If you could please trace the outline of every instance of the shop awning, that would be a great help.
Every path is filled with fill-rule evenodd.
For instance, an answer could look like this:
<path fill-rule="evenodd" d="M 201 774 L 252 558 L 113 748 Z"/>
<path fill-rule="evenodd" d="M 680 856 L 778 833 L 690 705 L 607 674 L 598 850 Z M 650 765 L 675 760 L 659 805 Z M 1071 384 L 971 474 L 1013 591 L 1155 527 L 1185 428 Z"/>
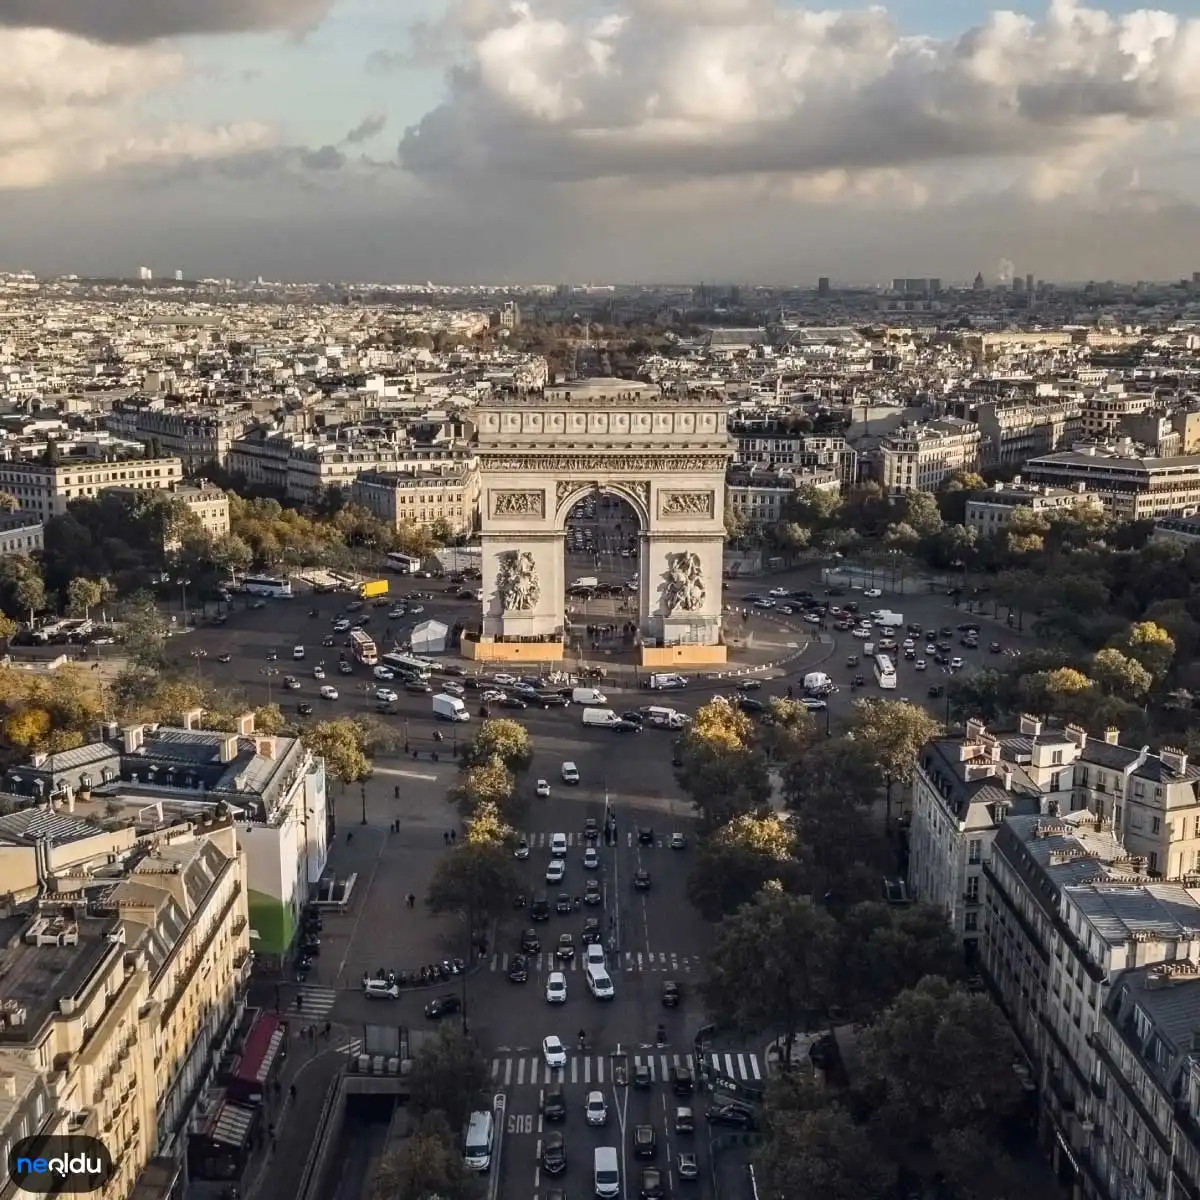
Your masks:
<path fill-rule="evenodd" d="M 274 1015 L 263 1013 L 258 1018 L 246 1038 L 246 1045 L 235 1075 L 236 1084 L 243 1090 L 249 1092 L 262 1090 L 269 1078 L 276 1057 L 280 1051 L 285 1035 L 280 1022 Z"/>

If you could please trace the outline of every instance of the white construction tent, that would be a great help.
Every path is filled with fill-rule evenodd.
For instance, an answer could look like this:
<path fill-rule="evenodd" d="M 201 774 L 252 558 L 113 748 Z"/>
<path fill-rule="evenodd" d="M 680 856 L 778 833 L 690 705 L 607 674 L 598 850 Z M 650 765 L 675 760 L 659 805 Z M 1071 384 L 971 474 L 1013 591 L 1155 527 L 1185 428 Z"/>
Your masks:
<path fill-rule="evenodd" d="M 446 642 L 449 630 L 446 625 L 438 621 L 430 619 L 422 622 L 413 629 L 411 636 L 411 650 L 415 654 L 443 653 L 446 648 Z"/>

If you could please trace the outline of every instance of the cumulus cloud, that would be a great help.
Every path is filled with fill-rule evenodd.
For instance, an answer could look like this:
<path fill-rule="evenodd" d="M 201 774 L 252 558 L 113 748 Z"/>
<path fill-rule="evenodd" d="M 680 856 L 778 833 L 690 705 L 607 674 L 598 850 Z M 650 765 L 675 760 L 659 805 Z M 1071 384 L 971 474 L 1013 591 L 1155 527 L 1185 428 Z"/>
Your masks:
<path fill-rule="evenodd" d="M 305 30 L 317 24 L 328 11 L 333 0 L 0 0 L 0 26 L 23 28 L 47 28 L 107 43 L 134 44 L 177 35 L 226 33 L 272 29 Z"/>
<path fill-rule="evenodd" d="M 649 182 L 786 178 L 811 198 L 874 194 L 901 177 L 984 167 L 1004 173 L 1003 163 L 1029 163 L 1039 195 L 1053 197 L 1106 166 L 1112 153 L 1149 128 L 1192 117 L 1200 110 L 1200 22 L 1148 10 L 1113 17 L 1070 0 L 1053 0 L 1040 20 L 998 10 L 982 25 L 950 39 L 902 35 L 884 9 L 808 12 L 774 0 L 614 0 L 602 17 L 564 0 L 462 0 L 448 20 L 463 49 L 448 76 L 446 99 L 404 134 L 399 150 L 405 167 L 430 181 L 484 175 L 570 183 L 612 178 Z"/>
<path fill-rule="evenodd" d="M 67 179 L 113 171 L 158 168 L 234 156 L 268 146 L 273 139 L 268 127 L 252 122 L 210 127 L 179 123 L 151 124 L 144 119 L 138 105 L 155 92 L 180 80 L 187 71 L 183 56 L 162 47 L 108 47 L 50 30 L 0 30 L 0 60 L 6 65 L 0 75 L 0 190 L 38 188 Z"/>
<path fill-rule="evenodd" d="M 353 128 L 346 134 L 343 140 L 344 144 L 355 145 L 360 145 L 373 139 L 383 132 L 387 123 L 386 114 L 374 113 L 366 116 Z"/>

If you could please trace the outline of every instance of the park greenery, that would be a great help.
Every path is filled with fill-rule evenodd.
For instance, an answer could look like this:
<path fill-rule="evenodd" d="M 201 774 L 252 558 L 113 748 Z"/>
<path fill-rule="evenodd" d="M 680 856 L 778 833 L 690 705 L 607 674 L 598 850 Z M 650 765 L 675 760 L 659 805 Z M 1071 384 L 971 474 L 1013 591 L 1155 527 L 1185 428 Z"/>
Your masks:
<path fill-rule="evenodd" d="M 703 706 L 676 746 L 677 772 L 702 821 L 688 888 L 692 903 L 716 928 L 702 995 L 714 1024 L 746 1037 L 779 1038 L 781 1071 L 765 1099 L 767 1122 L 758 1158 L 766 1195 L 890 1196 L 907 1176 L 950 1180 L 954 1195 L 1000 1197 L 1004 1191 L 968 1178 L 971 1155 L 997 1163 L 994 1178 L 1007 1184 L 1017 1173 L 1002 1144 L 1020 1099 L 1017 1077 L 1004 1068 L 1015 1056 L 1004 1019 L 988 999 L 965 990 L 963 957 L 941 912 L 926 905 L 885 903 L 881 880 L 896 869 L 896 854 L 888 835 L 891 792 L 909 785 L 917 752 L 940 728 L 923 710 L 904 701 L 856 700 L 849 725 L 840 736 L 828 736 L 799 705 L 783 699 L 770 704 L 759 726 L 722 699 Z M 796 1048 L 800 1035 L 853 1025 L 862 1051 L 827 1071 L 826 1086 L 814 1087 L 812 1065 Z M 983 1112 L 975 1098 L 986 1093 Z"/>

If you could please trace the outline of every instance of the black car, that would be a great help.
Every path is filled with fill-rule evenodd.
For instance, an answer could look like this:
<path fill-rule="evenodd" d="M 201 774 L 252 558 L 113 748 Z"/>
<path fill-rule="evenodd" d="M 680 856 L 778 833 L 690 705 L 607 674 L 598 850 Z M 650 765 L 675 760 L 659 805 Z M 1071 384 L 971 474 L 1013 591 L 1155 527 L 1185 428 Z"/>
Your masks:
<path fill-rule="evenodd" d="M 545 921 L 549 919 L 550 913 L 550 908 L 548 899 L 544 894 L 540 894 L 534 897 L 530 909 L 530 917 L 535 921 Z"/>
<path fill-rule="evenodd" d="M 548 709 L 552 707 L 566 707 L 570 704 L 569 698 L 558 693 L 541 693 L 537 695 L 535 702 L 541 705 L 544 709 Z"/>
<path fill-rule="evenodd" d="M 432 1019 L 438 1019 L 442 1017 L 460 1012 L 461 1008 L 460 998 L 456 995 L 448 994 L 436 998 L 427 1004 L 424 1011 L 427 1018 Z"/>
<path fill-rule="evenodd" d="M 1002 653 L 1002 648 L 1001 643 L 993 641 L 989 645 L 989 652 L 993 654 L 998 654 Z"/>
<path fill-rule="evenodd" d="M 595 879 L 588 879 L 585 884 L 585 888 L 583 896 L 583 903 L 589 905 L 597 905 L 602 903 L 602 895 L 600 882 Z"/>
<path fill-rule="evenodd" d="M 322 645 L 326 647 L 333 647 L 335 644 L 335 639 L 333 635 L 325 635 L 322 640 Z"/>
<path fill-rule="evenodd" d="M 641 726 L 644 722 L 644 718 L 642 714 L 635 710 L 629 710 L 620 714 L 620 720 Z"/>
<path fill-rule="evenodd" d="M 602 933 L 600 927 L 600 921 L 596 918 L 586 918 L 581 937 L 581 942 L 586 945 L 597 944 L 602 941 Z"/>
<path fill-rule="evenodd" d="M 639 733 L 643 730 L 641 723 L 636 723 L 629 721 L 619 719 L 608 727 L 614 732 L 627 733 Z"/>
<path fill-rule="evenodd" d="M 746 692 L 760 690 L 762 686 L 761 680 L 750 679 L 740 682 L 737 686 L 737 690 L 741 692 Z"/>
<path fill-rule="evenodd" d="M 520 941 L 520 948 L 523 953 L 535 954 L 540 952 L 540 940 L 537 933 L 534 929 L 530 928 L 523 931 Z"/>
<path fill-rule="evenodd" d="M 596 818 L 590 817 L 585 819 L 583 833 L 586 841 L 591 842 L 597 842 L 600 832 L 598 822 Z"/>
<path fill-rule="evenodd" d="M 567 1111 L 565 1097 L 561 1088 L 557 1087 L 546 1092 L 542 1102 L 542 1115 L 547 1122 L 556 1122 L 565 1120 Z"/>
<path fill-rule="evenodd" d="M 433 689 L 430 685 L 415 681 L 411 681 L 404 684 L 405 691 L 412 694 L 431 694 Z"/>
<path fill-rule="evenodd" d="M 651 878 L 649 872 L 643 868 L 638 868 L 635 872 L 633 882 L 634 890 L 646 891 L 651 889 Z"/>
<path fill-rule="evenodd" d="M 556 1176 L 563 1173 L 566 1168 L 565 1142 L 562 1134 L 557 1131 L 548 1131 L 543 1135 L 542 1152 L 542 1167 L 549 1175 Z"/>
<path fill-rule="evenodd" d="M 681 987 L 679 983 L 675 981 L 668 980 L 663 982 L 662 987 L 661 1000 L 663 1007 L 672 1008 L 678 1007 L 681 1001 Z"/>
<path fill-rule="evenodd" d="M 528 965 L 527 961 L 523 955 L 514 955 L 509 966 L 507 974 L 509 981 L 516 983 L 525 983 L 528 979 Z"/>
<path fill-rule="evenodd" d="M 312 715 L 314 711 L 314 707 L 311 703 L 305 702 L 300 702 L 296 707 L 298 715 L 303 716 L 308 716 Z"/>
<path fill-rule="evenodd" d="M 643 1167 L 640 1176 L 640 1200 L 661 1200 L 665 1195 L 662 1172 L 657 1167 Z"/>
<path fill-rule="evenodd" d="M 641 1089 L 647 1089 L 651 1087 L 652 1083 L 652 1077 L 650 1069 L 648 1065 L 644 1063 L 635 1063 L 633 1075 L 633 1087 Z"/>
<path fill-rule="evenodd" d="M 694 1091 L 694 1078 L 691 1067 L 684 1063 L 673 1066 L 670 1070 L 670 1082 L 673 1093 L 682 1096 L 691 1096 Z"/>
<path fill-rule="evenodd" d="M 555 904 L 555 911 L 559 914 L 569 914 L 572 910 L 572 904 L 571 897 L 566 893 L 558 893 Z"/>
<path fill-rule="evenodd" d="M 710 1124 L 722 1125 L 743 1130 L 752 1130 L 756 1128 L 756 1117 L 752 1110 L 740 1104 L 725 1104 L 708 1108 L 706 1112 L 706 1117 Z"/>
<path fill-rule="evenodd" d="M 766 707 L 764 703 L 754 698 L 746 696 L 741 696 L 737 698 L 736 705 L 742 712 L 750 714 L 760 714 L 765 712 Z"/>
<path fill-rule="evenodd" d="M 523 710 L 528 707 L 526 701 L 516 697 L 507 695 L 496 702 L 502 707 Z"/>
<path fill-rule="evenodd" d="M 656 1131 L 652 1125 L 644 1124 L 635 1125 L 634 1134 L 634 1150 L 636 1158 L 652 1158 L 656 1156 L 657 1150 L 657 1142 Z"/>
<path fill-rule="evenodd" d="M 654 833 L 652 827 L 644 826 L 637 826 L 637 840 L 639 844 L 646 845 L 652 845 L 654 841 Z"/>
<path fill-rule="evenodd" d="M 944 686 L 940 685 L 933 685 L 928 690 L 928 697 L 931 699 L 940 699 L 944 694 Z"/>

